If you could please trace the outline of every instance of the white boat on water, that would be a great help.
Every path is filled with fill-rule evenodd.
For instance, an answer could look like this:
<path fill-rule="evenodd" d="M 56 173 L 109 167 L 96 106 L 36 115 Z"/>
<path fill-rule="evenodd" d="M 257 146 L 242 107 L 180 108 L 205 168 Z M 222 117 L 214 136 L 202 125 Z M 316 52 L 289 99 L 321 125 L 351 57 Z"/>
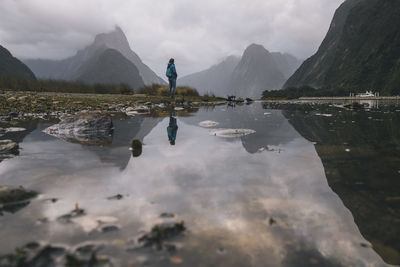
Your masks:
<path fill-rule="evenodd" d="M 365 93 L 361 93 L 356 95 L 358 97 L 375 97 L 375 94 L 371 91 L 366 91 Z"/>

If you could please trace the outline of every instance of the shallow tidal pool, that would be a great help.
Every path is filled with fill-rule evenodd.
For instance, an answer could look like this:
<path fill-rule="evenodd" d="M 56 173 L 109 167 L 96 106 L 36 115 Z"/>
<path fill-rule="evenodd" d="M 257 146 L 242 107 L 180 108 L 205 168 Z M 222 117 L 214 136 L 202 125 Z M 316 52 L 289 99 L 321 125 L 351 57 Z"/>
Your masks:
<path fill-rule="evenodd" d="M 18 133 L 20 151 L 18 156 L 0 162 L 0 185 L 22 186 L 40 193 L 30 203 L 14 210 L 0 212 L 0 255 L 16 253 L 16 248 L 23 248 L 36 257 L 37 266 L 63 265 L 67 263 L 85 264 L 96 257 L 92 265 L 107 266 L 350 266 L 383 266 L 400 263 L 400 106 L 396 104 L 374 106 L 366 110 L 350 110 L 327 104 L 276 105 L 257 102 L 250 105 L 203 108 L 191 113 L 170 112 L 176 119 L 177 127 L 175 145 L 168 141 L 168 128 L 171 118 L 140 115 L 125 118 L 113 117 L 114 128 L 111 144 L 88 146 L 68 142 L 46 134 L 42 131 L 54 123 L 32 121 L 25 132 L 11 132 L 4 136 L 11 140 Z M 130 148 L 132 140 L 141 140 L 141 153 L 133 154 Z M 159 226 L 165 223 L 184 225 L 184 229 L 170 231 Z M 148 244 L 139 240 L 145 236 L 155 238 Z M 66 217 L 72 211 L 83 211 L 79 216 Z M 26 244 L 37 242 L 29 249 Z"/>

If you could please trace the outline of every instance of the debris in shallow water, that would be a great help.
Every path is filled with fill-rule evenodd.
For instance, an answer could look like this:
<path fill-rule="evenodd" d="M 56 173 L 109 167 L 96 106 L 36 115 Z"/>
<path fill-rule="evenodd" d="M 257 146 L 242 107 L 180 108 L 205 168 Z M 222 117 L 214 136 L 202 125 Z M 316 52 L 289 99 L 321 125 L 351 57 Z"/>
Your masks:
<path fill-rule="evenodd" d="M 0 160 L 14 157 L 14 156 L 19 154 L 19 147 L 18 143 L 12 141 L 12 140 L 6 139 L 8 140 L 0 140 Z"/>
<path fill-rule="evenodd" d="M 62 223 L 70 223 L 71 221 L 71 219 L 81 216 L 85 215 L 85 211 L 83 209 L 79 209 L 79 206 L 78 209 L 74 209 L 74 210 L 67 214 L 65 214 L 57 218 L 57 222 L 58 221 Z"/>
<path fill-rule="evenodd" d="M 119 200 L 123 198 L 123 195 L 119 194 L 109 197 L 106 198 L 109 200 Z"/>
<path fill-rule="evenodd" d="M 161 213 L 160 216 L 162 218 L 171 218 L 175 217 L 175 214 L 171 213 Z"/>
<path fill-rule="evenodd" d="M 51 203 L 55 203 L 59 200 L 56 198 L 46 198 L 48 199 L 44 199 L 44 201 L 53 202 Z"/>
<path fill-rule="evenodd" d="M 104 224 L 112 224 L 118 221 L 118 219 L 114 217 L 108 216 L 103 216 L 89 215 L 82 213 L 84 214 L 79 214 L 68 218 L 68 214 L 64 216 L 64 221 L 62 221 L 59 217 L 58 221 L 66 223 L 74 223 L 80 226 L 86 232 L 90 232 L 94 230 L 102 231 L 102 227 L 104 227 Z"/>
<path fill-rule="evenodd" d="M 164 243 L 164 247 L 166 250 L 167 251 L 172 254 L 172 253 L 176 252 L 177 248 L 176 249 L 176 245 L 168 243 Z"/>
<path fill-rule="evenodd" d="M 314 115 L 319 116 L 327 117 L 331 117 L 334 115 L 330 114 L 325 114 L 317 113 Z"/>
<path fill-rule="evenodd" d="M 100 228 L 102 229 L 100 231 L 104 233 L 112 232 L 114 231 L 118 231 L 119 229 L 119 227 L 115 225 L 106 225 Z"/>
<path fill-rule="evenodd" d="M 217 253 L 222 255 L 225 254 L 226 254 L 226 249 L 222 247 L 220 247 L 219 249 L 218 247 Z"/>
<path fill-rule="evenodd" d="M 211 131 L 210 134 L 215 136 L 229 138 L 233 138 L 240 137 L 255 133 L 257 131 L 250 129 L 218 129 Z"/>
<path fill-rule="evenodd" d="M 350 152 L 352 150 L 348 149 L 345 149 L 346 152 Z"/>
<path fill-rule="evenodd" d="M 142 153 L 142 147 L 143 145 L 141 141 L 137 139 L 136 139 L 132 141 L 130 150 L 132 151 L 132 156 L 135 157 L 139 157 Z"/>
<path fill-rule="evenodd" d="M 360 246 L 366 248 L 371 247 L 366 243 L 360 243 Z"/>
<path fill-rule="evenodd" d="M 141 237 L 138 240 L 139 243 L 143 243 L 144 246 L 154 246 L 158 249 L 162 249 L 164 241 L 176 236 L 186 230 L 184 223 L 184 221 L 180 221 L 182 222 L 166 223 L 158 224 L 154 226 L 150 232 L 145 234 Z"/>
<path fill-rule="evenodd" d="M 173 256 L 175 257 L 170 257 L 170 262 L 175 264 L 179 264 L 183 263 L 183 259 L 179 257 Z"/>
<path fill-rule="evenodd" d="M 205 128 L 208 128 L 217 126 L 220 123 L 213 121 L 209 120 L 205 120 L 205 121 L 200 122 L 198 125 Z"/>
<path fill-rule="evenodd" d="M 135 111 L 129 111 L 124 113 L 128 116 L 132 116 L 132 117 L 136 115 L 139 115 L 139 112 Z"/>
<path fill-rule="evenodd" d="M 21 186 L 22 187 L 6 186 L 0 186 L 0 204 L 5 204 L 23 201 L 25 201 L 37 196 L 37 193 L 33 191 L 28 190 Z"/>
<path fill-rule="evenodd" d="M 276 224 L 276 220 L 275 219 L 271 217 L 269 220 L 269 225 L 272 226 L 274 224 Z"/>
<path fill-rule="evenodd" d="M 26 129 L 25 128 L 17 127 L 12 127 L 8 128 L 0 128 L 0 134 L 10 133 L 11 132 L 15 132 L 26 131 Z"/>
<path fill-rule="evenodd" d="M 271 115 L 273 113 L 267 112 L 265 112 L 264 115 Z"/>
<path fill-rule="evenodd" d="M 44 217 L 37 219 L 37 222 L 36 223 L 40 225 L 41 224 L 47 223 L 48 222 L 48 218 Z"/>
<path fill-rule="evenodd" d="M 267 146 L 259 148 L 258 151 L 260 153 L 264 151 L 273 152 L 281 153 L 280 152 L 284 150 L 278 147 L 268 146 L 267 144 Z"/>

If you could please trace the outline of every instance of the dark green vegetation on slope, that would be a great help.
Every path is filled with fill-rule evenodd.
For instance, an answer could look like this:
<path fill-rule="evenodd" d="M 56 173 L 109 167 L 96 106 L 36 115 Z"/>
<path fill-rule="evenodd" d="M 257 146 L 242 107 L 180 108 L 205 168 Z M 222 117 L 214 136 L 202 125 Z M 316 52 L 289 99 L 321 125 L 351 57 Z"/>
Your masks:
<path fill-rule="evenodd" d="M 23 91 L 52 92 L 67 93 L 85 93 L 108 94 L 129 94 L 133 93 L 134 89 L 127 84 L 114 84 L 116 85 L 108 84 L 88 84 L 81 82 L 74 82 L 58 80 L 29 80 L 18 78 L 8 75 L 0 75 L 0 90 Z"/>
<path fill-rule="evenodd" d="M 287 88 L 286 90 L 275 90 L 269 91 L 267 90 L 263 92 L 262 99 L 296 99 L 302 97 L 330 97 L 345 96 L 349 96 L 350 91 L 343 88 L 321 89 L 317 89 L 309 86 L 303 85 L 305 86 Z"/>
<path fill-rule="evenodd" d="M 360 92 L 371 89 L 379 92 L 383 95 L 396 95 L 400 93 L 400 2 L 396 0 L 348 0 L 340 6 L 336 12 L 329 30 L 317 53 L 308 59 L 304 63 L 286 83 L 284 87 L 298 87 L 304 85 L 308 85 L 319 88 L 340 88 L 349 89 L 353 92 Z"/>
<path fill-rule="evenodd" d="M 5 48 L 0 45 L 0 75 L 9 75 L 15 77 L 17 77 L 29 80 L 36 80 L 35 76 L 31 70 L 24 64 L 16 58 L 12 56 L 12 54 Z"/>
<path fill-rule="evenodd" d="M 284 114 L 299 133 L 310 141 L 316 142 L 315 148 L 324 166 L 326 175 L 329 185 L 339 196 L 345 205 L 351 212 L 363 236 L 372 243 L 373 247 L 387 263 L 400 264 L 400 243 L 398 238 L 400 234 L 400 182 L 399 175 L 400 167 L 400 113 L 392 107 L 362 111 L 339 110 L 335 107 L 298 105 L 285 108 Z M 317 116 L 316 113 L 325 113 L 333 114 L 333 117 Z"/>

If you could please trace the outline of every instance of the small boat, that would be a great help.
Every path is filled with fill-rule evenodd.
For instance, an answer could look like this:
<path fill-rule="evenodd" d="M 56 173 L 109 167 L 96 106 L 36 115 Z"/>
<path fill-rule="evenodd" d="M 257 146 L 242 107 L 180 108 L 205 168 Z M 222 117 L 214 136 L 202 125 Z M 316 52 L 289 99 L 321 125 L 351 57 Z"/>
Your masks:
<path fill-rule="evenodd" d="M 376 95 L 371 91 L 366 91 L 365 93 L 361 93 L 356 95 L 358 97 L 373 97 Z"/>

